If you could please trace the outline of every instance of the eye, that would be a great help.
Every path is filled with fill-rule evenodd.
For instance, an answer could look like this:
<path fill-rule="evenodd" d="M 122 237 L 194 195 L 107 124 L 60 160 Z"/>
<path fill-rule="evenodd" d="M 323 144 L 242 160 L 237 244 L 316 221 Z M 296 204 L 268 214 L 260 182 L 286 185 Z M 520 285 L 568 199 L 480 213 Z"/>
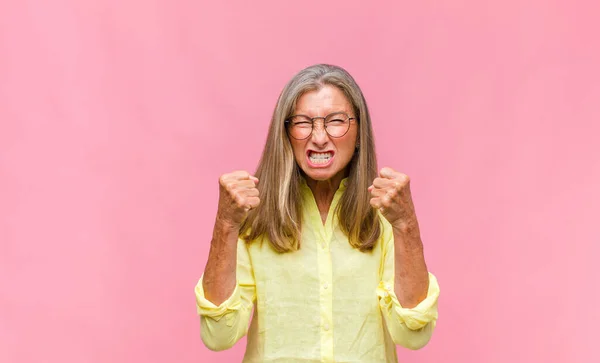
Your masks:
<path fill-rule="evenodd" d="M 308 128 L 312 127 L 312 123 L 307 121 L 293 121 L 292 124 L 295 127 L 302 127 L 300 128 L 310 127 Z"/>
<path fill-rule="evenodd" d="M 326 125 L 331 126 L 343 126 L 347 123 L 348 119 L 348 117 L 345 113 L 339 112 L 340 113 L 335 113 L 328 115 L 326 121 Z"/>
<path fill-rule="evenodd" d="M 333 118 L 335 119 L 328 120 L 327 124 L 328 123 L 330 125 L 341 125 L 345 123 L 345 120 L 338 118 Z"/>

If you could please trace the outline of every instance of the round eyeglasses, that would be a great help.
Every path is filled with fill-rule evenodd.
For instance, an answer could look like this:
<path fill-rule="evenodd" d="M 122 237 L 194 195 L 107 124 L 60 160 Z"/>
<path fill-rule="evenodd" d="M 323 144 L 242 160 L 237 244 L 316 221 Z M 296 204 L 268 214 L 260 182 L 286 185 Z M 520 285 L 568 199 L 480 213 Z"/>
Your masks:
<path fill-rule="evenodd" d="M 345 112 L 336 112 L 323 117 L 315 117 L 311 118 L 305 115 L 294 115 L 285 120 L 285 124 L 287 125 L 288 134 L 293 138 L 299 140 L 304 140 L 311 136 L 315 127 L 315 120 L 322 119 L 323 126 L 326 132 L 330 137 L 337 138 L 344 136 L 348 132 L 352 120 L 356 120 L 356 118 L 349 117 Z"/>

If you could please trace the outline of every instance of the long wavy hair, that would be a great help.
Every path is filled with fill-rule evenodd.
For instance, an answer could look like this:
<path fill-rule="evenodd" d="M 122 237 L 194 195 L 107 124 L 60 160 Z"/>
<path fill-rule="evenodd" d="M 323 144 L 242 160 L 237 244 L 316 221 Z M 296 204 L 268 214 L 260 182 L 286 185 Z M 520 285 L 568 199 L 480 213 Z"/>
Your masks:
<path fill-rule="evenodd" d="M 334 86 L 341 90 L 352 105 L 354 112 L 358 117 L 359 134 L 358 139 L 360 144 L 349 164 L 347 186 L 334 212 L 338 219 L 340 227 L 347 236 L 351 245 L 363 252 L 372 250 L 381 232 L 379 216 L 370 204 L 370 194 L 367 190 L 377 175 L 377 165 L 374 140 L 370 116 L 363 93 L 351 75 L 341 67 L 324 64 L 317 64 L 304 69 L 297 74 L 287 83 L 279 97 L 273 113 L 265 146 L 255 174 L 259 181 L 258 186 L 261 202 L 259 206 L 250 212 L 240 231 L 240 236 L 250 243 L 260 238 L 265 238 L 275 250 L 281 253 L 294 251 L 300 248 L 302 222 L 301 171 L 295 160 L 291 144 L 285 126 L 285 120 L 292 115 L 296 107 L 297 99 L 306 92 L 318 90 L 327 85 Z"/>

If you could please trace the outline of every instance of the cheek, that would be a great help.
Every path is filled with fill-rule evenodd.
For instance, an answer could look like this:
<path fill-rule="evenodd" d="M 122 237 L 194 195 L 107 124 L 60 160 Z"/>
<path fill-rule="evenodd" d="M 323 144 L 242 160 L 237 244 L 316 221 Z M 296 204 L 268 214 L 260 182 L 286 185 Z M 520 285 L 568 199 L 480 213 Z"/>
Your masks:
<path fill-rule="evenodd" d="M 338 144 L 338 148 L 346 153 L 347 152 L 354 152 L 354 151 L 356 144 L 356 135 L 346 135 L 343 140 L 339 140 L 342 141 Z"/>
<path fill-rule="evenodd" d="M 295 157 L 298 162 L 302 159 L 304 159 L 302 157 L 304 154 L 304 146 L 302 143 L 295 140 L 290 142 L 292 143 L 291 144 L 293 152 Z"/>

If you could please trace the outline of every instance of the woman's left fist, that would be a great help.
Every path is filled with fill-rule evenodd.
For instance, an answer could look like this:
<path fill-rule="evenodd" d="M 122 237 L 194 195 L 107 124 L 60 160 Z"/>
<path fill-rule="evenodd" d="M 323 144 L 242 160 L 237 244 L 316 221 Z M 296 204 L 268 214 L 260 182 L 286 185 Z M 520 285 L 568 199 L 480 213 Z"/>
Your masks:
<path fill-rule="evenodd" d="M 374 208 L 378 208 L 386 219 L 396 228 L 402 228 L 416 221 L 415 212 L 410 190 L 410 181 L 409 177 L 388 167 L 385 167 L 380 170 L 379 175 L 373 182 L 369 189 L 372 197 L 370 203 Z"/>

